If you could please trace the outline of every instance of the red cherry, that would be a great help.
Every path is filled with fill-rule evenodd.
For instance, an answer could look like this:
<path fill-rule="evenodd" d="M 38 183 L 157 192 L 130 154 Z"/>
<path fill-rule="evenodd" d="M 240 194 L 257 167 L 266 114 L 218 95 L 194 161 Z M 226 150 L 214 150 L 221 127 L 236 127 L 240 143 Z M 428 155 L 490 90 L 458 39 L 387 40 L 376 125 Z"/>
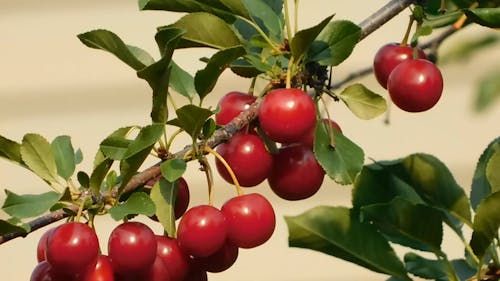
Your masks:
<path fill-rule="evenodd" d="M 260 245 L 266 242 L 272 235 L 274 231 L 276 221 L 273 207 L 265 197 L 256 193 L 252 193 L 235 197 L 229 200 L 222 206 L 221 211 L 226 218 L 226 222 L 228 227 L 228 240 L 242 248 L 252 248 Z"/>
<path fill-rule="evenodd" d="M 114 276 L 112 267 L 111 262 L 108 256 L 103 255 L 99 255 L 99 256 L 96 263 L 94 267 L 89 269 L 86 273 L 81 280 L 84 281 L 112 281 L 114 280 Z"/>
<path fill-rule="evenodd" d="M 56 228 L 51 228 L 45 232 L 41 237 L 38 243 L 37 248 L 37 261 L 40 262 L 46 260 L 46 250 L 48 237 L 51 235 Z"/>
<path fill-rule="evenodd" d="M 37 265 L 32 272 L 31 276 L 30 277 L 30 281 L 64 281 L 68 280 L 68 277 L 64 277 L 58 276 L 50 264 L 45 260 L 37 264 Z"/>
<path fill-rule="evenodd" d="M 177 239 L 182 250 L 191 255 L 197 257 L 206 257 L 213 254 L 222 247 L 226 239 L 227 233 L 227 228 L 224 215 L 215 207 L 207 205 L 199 205 L 188 210 L 181 219 L 178 226 Z"/>
<path fill-rule="evenodd" d="M 215 273 L 222 272 L 230 268 L 234 264 L 237 259 L 239 250 L 237 246 L 230 242 L 226 242 L 220 249 L 213 254 L 207 257 L 195 257 L 193 262 L 197 263 L 199 267 L 209 272 Z"/>
<path fill-rule="evenodd" d="M 300 144 L 295 144 L 279 148 L 278 154 L 274 155 L 273 169 L 268 178 L 269 185 L 274 192 L 280 197 L 287 200 L 299 200 L 307 198 L 315 194 L 320 188 L 324 178 L 325 172 L 317 161 L 311 148 Z"/>
<path fill-rule="evenodd" d="M 190 257 L 181 250 L 178 244 L 177 239 L 164 236 L 156 236 L 157 244 L 157 255 L 163 262 L 166 266 L 169 272 L 172 281 L 182 281 L 187 274 L 189 270 L 189 265 Z"/>
<path fill-rule="evenodd" d="M 157 247 L 157 243 L 153 231 L 145 224 L 138 222 L 127 222 L 119 225 L 111 232 L 108 242 L 108 254 L 111 261 L 114 272 L 123 275 L 131 273 L 134 274 L 147 271 L 151 267 L 156 257 Z"/>
<path fill-rule="evenodd" d="M 309 131 L 309 132 L 304 135 L 298 142 L 299 142 L 304 145 L 311 147 L 313 147 L 314 143 L 315 126 L 313 126 Z M 329 125 L 331 129 L 332 128 L 336 128 L 338 131 L 342 133 L 342 131 L 339 125 L 335 121 L 328 119 L 321 119 L 324 123 Z"/>
<path fill-rule="evenodd" d="M 301 90 L 293 88 L 289 88 L 285 89 L 281 88 L 272 91 L 265 95 L 259 107 L 259 122 L 262 129 L 267 136 L 273 141 L 283 143 L 292 143 L 297 141 L 313 127 L 316 121 L 316 114 L 314 101 L 307 93 Z"/>
<path fill-rule="evenodd" d="M 403 46 L 397 43 L 392 43 L 385 45 L 379 49 L 374 58 L 373 68 L 375 76 L 377 80 L 381 86 L 387 89 L 387 84 L 389 76 L 396 66 L 397 66 L 402 62 L 409 59 L 413 58 L 414 49 L 409 45 Z M 418 58 L 426 59 L 426 55 L 422 50 L 418 49 Z"/>
<path fill-rule="evenodd" d="M 237 92 L 229 92 L 221 98 L 218 104 L 219 108 L 219 112 L 215 114 L 215 120 L 218 125 L 225 125 L 231 121 L 236 117 L 242 112 L 250 107 L 251 104 L 255 102 L 256 97 L 245 93 Z"/>
<path fill-rule="evenodd" d="M 155 260 L 148 273 L 140 280 L 143 281 L 171 281 L 170 274 L 168 270 L 167 271 L 167 266 L 159 256 L 157 256 Z"/>
<path fill-rule="evenodd" d="M 208 280 L 207 273 L 206 271 L 199 269 L 195 269 L 197 270 L 191 270 L 183 281 L 206 281 Z"/>
<path fill-rule="evenodd" d="M 266 179 L 272 167 L 272 156 L 268 151 L 264 143 L 260 137 L 254 134 L 249 134 L 242 132 L 238 132 L 227 142 L 217 146 L 216 151 L 221 155 L 231 168 L 235 175 L 240 185 L 246 187 L 250 187 L 258 185 Z M 234 183 L 227 169 L 220 160 L 216 158 L 216 166 L 217 170 L 223 179 L 230 183 Z"/>
<path fill-rule="evenodd" d="M 182 177 L 178 179 L 178 186 L 176 199 L 174 208 L 175 218 L 178 219 L 185 213 L 188 207 L 190 199 L 190 194 L 187 182 L 186 181 L 186 180 Z"/>
<path fill-rule="evenodd" d="M 56 272 L 64 274 L 76 274 L 84 272 L 87 268 L 95 263 L 99 254 L 99 244 L 97 236 L 93 229 L 85 224 L 77 222 L 69 222 L 58 227 L 48 236 L 46 252 L 46 259 L 51 265 Z"/>
<path fill-rule="evenodd" d="M 395 68 L 389 77 L 388 84 L 388 91 L 393 102 L 401 109 L 410 112 L 420 112 L 425 111 L 433 107 L 439 100 L 441 96 L 443 88 L 443 79 L 440 71 L 432 62 L 422 59 L 405 61 Z"/>

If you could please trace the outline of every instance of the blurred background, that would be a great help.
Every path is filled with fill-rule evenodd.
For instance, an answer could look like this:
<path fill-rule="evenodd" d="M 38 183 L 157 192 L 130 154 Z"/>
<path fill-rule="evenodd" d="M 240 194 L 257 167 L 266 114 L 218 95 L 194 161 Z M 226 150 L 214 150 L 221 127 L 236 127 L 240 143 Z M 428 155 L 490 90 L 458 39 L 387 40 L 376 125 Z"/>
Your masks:
<path fill-rule="evenodd" d="M 3 1 L 0 10 L 0 62 L 0 135 L 18 141 L 28 132 L 41 134 L 49 140 L 59 135 L 70 135 L 75 147 L 82 148 L 84 159 L 78 170 L 90 171 L 94 155 L 101 140 L 118 127 L 148 124 L 151 92 L 147 84 L 136 77 L 134 71 L 110 54 L 85 47 L 77 38 L 77 34 L 99 28 L 112 30 L 127 43 L 147 50 L 157 58 L 158 54 L 154 40 L 155 27 L 174 22 L 181 15 L 162 12 L 139 12 L 136 1 L 110 0 L 105 1 L 61 0 L 42 1 L 26 0 L 22 1 Z M 483 50 L 471 60 L 442 66 L 445 88 L 440 102 L 430 111 L 418 114 L 410 114 L 393 107 L 391 111 L 391 125 L 383 124 L 384 115 L 368 122 L 358 119 L 340 103 L 331 104 L 330 113 L 348 137 L 364 148 L 367 159 L 385 160 L 399 158 L 415 152 L 426 152 L 434 155 L 446 163 L 460 184 L 468 191 L 477 159 L 488 143 L 500 134 L 500 104 L 481 115 L 472 112 L 472 102 L 479 78 L 486 73 L 498 70 L 500 59 L 498 46 Z M 386 276 L 370 272 L 360 267 L 320 253 L 302 249 L 287 248 L 287 230 L 282 215 L 296 215 L 316 205 L 350 205 L 351 187 L 337 185 L 326 179 L 323 186 L 315 196 L 300 202 L 285 202 L 270 192 L 265 183 L 252 190 L 266 195 L 275 206 L 278 222 L 275 234 L 268 243 L 255 249 L 241 251 L 237 263 L 226 272 L 209 275 L 212 281 L 245 280 L 385 280 Z M 366 1 L 357 0 L 343 1 L 308 0 L 301 1 L 299 25 L 303 28 L 311 26 L 331 14 L 336 13 L 335 19 L 346 19 L 359 23 L 387 1 L 380 0 Z M 409 12 L 405 11 L 396 18 L 361 42 L 347 61 L 334 70 L 334 79 L 341 79 L 351 72 L 369 66 L 376 51 L 383 44 L 400 41 L 406 28 Z M 2 267 L 2 280 L 27 280 L 36 264 L 36 244 L 46 227 L 23 239 L 16 239 L 0 246 L 0 263 Z M 39 193 L 50 190 L 43 182 L 25 170 L 5 161 L 0 161 L 0 188 L 12 190 L 18 194 Z M 192 206 L 207 202 L 205 176 L 198 169 L 197 163 L 190 163 L 186 177 L 192 193 Z M 231 90 L 247 91 L 249 81 L 241 79 L 227 71 L 223 75 L 208 103 L 215 105 L 221 96 Z M 194 51 L 178 51 L 173 58 L 192 74 L 204 65 L 197 58 L 210 55 L 213 51 L 202 49 Z M 496 31 L 484 28 L 469 28 L 446 41 L 442 47 L 446 49 L 472 36 Z M 216 205 L 220 205 L 234 194 L 232 187 L 216 177 Z M 117 223 L 106 219 L 97 220 L 97 225 L 102 250 L 106 252 L 107 235 Z M 463 252 L 460 242 L 448 233 L 443 246 L 452 258 L 461 256 Z M 359 80 L 374 91 L 386 96 L 385 92 L 376 82 L 372 75 Z M 173 146 L 174 152 L 187 144 L 187 138 L 180 138 Z M 161 233 L 160 225 L 150 224 L 157 233 Z M 187 102 L 182 96 L 176 95 L 179 104 Z M 1 192 L 0 202 L 6 197 Z"/>

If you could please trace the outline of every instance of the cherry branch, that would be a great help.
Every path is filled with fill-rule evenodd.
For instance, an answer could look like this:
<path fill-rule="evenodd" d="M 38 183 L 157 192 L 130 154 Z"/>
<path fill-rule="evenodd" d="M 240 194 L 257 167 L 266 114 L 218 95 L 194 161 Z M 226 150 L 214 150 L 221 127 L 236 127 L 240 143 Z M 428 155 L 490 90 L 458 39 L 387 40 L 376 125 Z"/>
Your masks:
<path fill-rule="evenodd" d="M 390 0 L 387 4 L 360 23 L 361 31 L 360 41 L 365 38 L 394 17 L 413 3 L 413 0 Z M 212 148 L 228 140 L 241 129 L 247 125 L 258 116 L 258 109 L 260 102 L 259 100 L 254 103 L 246 110 L 222 128 L 217 130 L 207 141 L 203 144 Z M 0 236 L 0 244 L 19 237 L 25 237 L 30 233 L 44 226 L 51 224 L 68 216 L 64 210 L 58 210 L 35 219 L 27 223 L 30 229 L 28 232 L 20 233 L 10 233 Z M 160 175 L 161 171 L 159 163 L 133 176 L 129 182 L 125 186 L 122 192 L 131 192 L 143 185 L 148 181 Z M 118 198 L 120 185 L 116 185 L 110 192 L 102 194 L 102 199 L 110 198 Z M 184 148 L 184 149 L 173 154 L 170 158 L 182 158 L 193 149 L 191 145 Z"/>

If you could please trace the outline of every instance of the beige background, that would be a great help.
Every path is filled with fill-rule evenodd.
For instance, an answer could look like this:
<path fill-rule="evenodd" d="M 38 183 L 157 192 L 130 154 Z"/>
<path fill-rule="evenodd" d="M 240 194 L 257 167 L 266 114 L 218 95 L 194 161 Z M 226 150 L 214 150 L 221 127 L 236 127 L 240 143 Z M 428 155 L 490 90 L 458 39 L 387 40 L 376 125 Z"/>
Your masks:
<path fill-rule="evenodd" d="M 24 1 L 2 1 L 0 16 L 0 135 L 19 141 L 26 132 L 40 133 L 50 140 L 59 134 L 71 135 L 74 146 L 83 149 L 85 159 L 78 169 L 89 171 L 94 153 L 101 139 L 118 127 L 135 124 L 141 125 L 149 123 L 150 91 L 146 83 L 136 78 L 132 70 L 109 54 L 86 48 L 76 39 L 77 34 L 97 28 L 106 28 L 120 35 L 125 42 L 144 48 L 157 57 L 156 47 L 153 38 L 155 27 L 170 23 L 180 15 L 158 12 L 138 12 L 136 1 L 67 1 L 59 0 L 43 1 L 28 0 Z M 364 148 L 367 156 L 376 160 L 398 158 L 413 152 L 427 152 L 435 155 L 447 163 L 461 185 L 468 189 L 476 160 L 486 145 L 500 133 L 500 106 L 498 105 L 485 115 L 472 114 L 471 102 L 478 77 L 500 66 L 500 53 L 497 46 L 481 53 L 474 60 L 442 67 L 445 83 L 445 89 L 442 99 L 436 107 L 428 112 L 419 114 L 409 114 L 396 109 L 392 109 L 392 125 L 384 126 L 382 117 L 369 121 L 359 120 L 346 110 L 344 104 L 331 104 L 331 115 L 340 123 L 345 134 Z M 268 243 L 256 249 L 241 251 L 238 262 L 229 271 L 209 276 L 212 280 L 385 280 L 386 276 L 369 272 L 359 267 L 319 253 L 287 247 L 287 231 L 282 216 L 298 214 L 317 204 L 349 205 L 351 188 L 336 185 L 326 180 L 323 187 L 317 195 L 301 202 L 284 202 L 269 192 L 264 184 L 253 190 L 266 194 L 275 205 L 278 221 L 276 233 Z M 302 0 L 300 26 L 307 27 L 336 12 L 336 19 L 348 19 L 358 23 L 386 1 L 332 1 Z M 34 233 L 25 239 L 17 239 L 0 246 L 1 280 L 28 280 L 36 259 L 36 242 L 44 230 Z M 388 42 L 399 41 L 404 31 L 408 12 L 403 12 L 400 16 L 359 44 L 349 61 L 336 69 L 335 76 L 341 78 L 350 72 L 371 64 L 372 57 L 379 46 Z M 0 188 L 13 190 L 18 193 L 36 193 L 49 190 L 43 182 L 26 171 L 5 161 L 0 161 Z M 192 204 L 206 203 L 206 185 L 203 177 L 194 163 L 189 166 L 188 178 L 193 196 Z M 215 90 L 218 95 L 208 102 L 214 105 L 218 97 L 231 90 L 246 90 L 249 84 L 227 72 Z M 194 52 L 178 51 L 174 58 L 192 73 L 203 65 L 196 58 L 211 55 L 206 49 Z M 217 178 L 217 201 L 219 205 L 234 194 L 230 186 Z M 458 240 L 447 235 L 444 247 L 451 257 L 461 256 L 462 251 Z M 117 223 L 104 219 L 97 222 L 103 251 L 110 229 Z M 368 87 L 385 95 L 383 90 L 371 76 L 362 80 Z M 465 35 L 473 35 L 493 31 L 482 28 L 466 30 Z M 447 48 L 466 36 L 456 36 L 442 47 Z M 174 145 L 176 150 L 186 143 L 185 138 Z M 155 231 L 160 232 L 159 226 L 155 225 Z M 179 97 L 179 104 L 186 101 Z"/>

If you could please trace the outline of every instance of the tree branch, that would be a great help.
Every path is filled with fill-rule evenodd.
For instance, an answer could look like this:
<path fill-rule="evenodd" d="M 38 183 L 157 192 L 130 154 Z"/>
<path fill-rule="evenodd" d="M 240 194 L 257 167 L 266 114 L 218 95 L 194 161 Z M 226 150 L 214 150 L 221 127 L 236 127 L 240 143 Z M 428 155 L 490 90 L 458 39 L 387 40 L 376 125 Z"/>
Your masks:
<path fill-rule="evenodd" d="M 361 31 L 361 41 L 413 3 L 415 1 L 409 0 L 390 0 L 387 4 L 360 23 Z M 212 137 L 205 141 L 206 146 L 215 147 L 219 144 L 228 140 L 237 132 L 248 124 L 257 117 L 260 100 L 256 102 L 225 126 L 214 133 Z M 60 210 L 47 214 L 27 223 L 31 228 L 28 233 L 20 233 L 6 234 L 0 237 L 0 245 L 17 237 L 25 237 L 30 233 L 42 227 L 62 219 L 68 216 L 63 210 Z M 131 192 L 143 185 L 148 181 L 160 175 L 161 171 L 158 163 L 157 165 L 148 168 L 132 177 L 125 187 L 123 192 Z M 189 146 L 171 156 L 173 157 L 183 158 L 193 147 Z M 108 193 L 102 195 L 103 197 L 110 196 L 115 199 L 118 195 L 119 184 Z"/>

